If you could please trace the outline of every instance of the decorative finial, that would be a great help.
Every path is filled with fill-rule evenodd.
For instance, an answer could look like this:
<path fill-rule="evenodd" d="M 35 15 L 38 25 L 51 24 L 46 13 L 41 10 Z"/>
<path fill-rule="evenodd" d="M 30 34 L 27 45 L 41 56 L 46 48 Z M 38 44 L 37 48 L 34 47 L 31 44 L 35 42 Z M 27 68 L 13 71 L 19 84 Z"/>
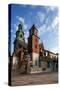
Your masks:
<path fill-rule="evenodd" d="M 22 30 L 23 28 L 23 24 L 20 20 L 20 24 L 18 26 L 19 30 Z"/>

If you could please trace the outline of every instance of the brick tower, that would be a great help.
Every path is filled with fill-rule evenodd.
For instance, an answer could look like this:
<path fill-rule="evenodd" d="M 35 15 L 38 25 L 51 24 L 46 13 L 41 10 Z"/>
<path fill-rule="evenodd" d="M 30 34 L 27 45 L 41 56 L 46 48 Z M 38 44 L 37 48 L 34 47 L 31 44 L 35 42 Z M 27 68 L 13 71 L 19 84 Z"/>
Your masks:
<path fill-rule="evenodd" d="M 33 25 L 29 31 L 28 44 L 28 52 L 29 52 L 31 56 L 32 64 L 34 66 L 39 66 L 39 42 L 38 31 L 34 25 Z"/>

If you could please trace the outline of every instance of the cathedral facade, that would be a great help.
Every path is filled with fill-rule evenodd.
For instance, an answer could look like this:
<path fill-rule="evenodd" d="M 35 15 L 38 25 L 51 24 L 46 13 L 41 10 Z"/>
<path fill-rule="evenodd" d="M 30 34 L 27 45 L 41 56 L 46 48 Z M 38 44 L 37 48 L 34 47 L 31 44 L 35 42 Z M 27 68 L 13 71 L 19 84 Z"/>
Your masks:
<path fill-rule="evenodd" d="M 16 33 L 16 37 L 14 43 L 14 51 L 12 56 L 13 60 L 12 58 L 13 62 L 13 66 L 17 65 L 17 67 L 18 65 L 20 69 L 22 66 L 25 66 L 26 71 L 27 69 L 29 70 L 27 71 L 31 70 L 30 71 L 32 70 L 30 69 L 27 68 L 33 67 L 31 68 L 35 67 L 36 68 L 37 66 L 37 69 L 38 67 L 37 72 L 38 70 L 39 69 L 39 71 L 41 67 L 41 70 L 46 70 L 48 68 L 51 70 L 57 70 L 58 66 L 58 54 L 56 54 L 44 49 L 44 47 L 43 43 L 39 43 L 39 39 L 40 39 L 38 36 L 38 31 L 36 27 L 35 26 L 35 25 L 32 26 L 29 31 L 28 43 L 25 42 L 24 34 L 23 30 L 23 26 L 24 25 L 20 24 L 18 25 L 18 29 Z"/>

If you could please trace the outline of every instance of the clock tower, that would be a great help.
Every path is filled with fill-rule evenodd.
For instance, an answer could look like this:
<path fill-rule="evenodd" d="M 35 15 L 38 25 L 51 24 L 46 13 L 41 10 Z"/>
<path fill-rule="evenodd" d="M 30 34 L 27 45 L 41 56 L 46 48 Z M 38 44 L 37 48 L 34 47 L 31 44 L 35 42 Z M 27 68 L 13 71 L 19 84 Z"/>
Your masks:
<path fill-rule="evenodd" d="M 25 43 L 24 35 L 23 28 L 23 24 L 21 22 L 18 26 L 18 30 L 16 32 L 16 37 L 14 43 L 14 52 L 17 52 L 21 47 L 20 48 L 20 43 Z"/>
<path fill-rule="evenodd" d="M 24 38 L 23 26 L 22 23 L 18 25 L 18 29 L 16 33 L 16 39 L 17 39 L 21 41 L 25 41 Z"/>
<path fill-rule="evenodd" d="M 29 52 L 31 56 L 32 64 L 34 66 L 39 66 L 39 42 L 38 31 L 35 26 L 34 24 L 29 31 L 28 44 L 28 52 Z"/>

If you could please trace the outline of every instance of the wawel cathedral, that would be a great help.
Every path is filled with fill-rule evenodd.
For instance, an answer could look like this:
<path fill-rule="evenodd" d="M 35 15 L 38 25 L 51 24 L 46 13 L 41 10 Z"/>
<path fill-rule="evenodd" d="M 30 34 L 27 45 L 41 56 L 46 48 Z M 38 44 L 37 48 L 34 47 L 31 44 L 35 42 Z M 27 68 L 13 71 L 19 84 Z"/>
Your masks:
<path fill-rule="evenodd" d="M 28 42 L 27 44 L 25 41 L 23 29 L 23 25 L 20 23 L 18 26 L 18 30 L 16 32 L 16 37 L 14 41 L 14 50 L 12 56 L 12 70 L 15 70 L 20 72 L 21 73 L 34 73 L 47 72 L 58 71 L 58 53 L 54 53 L 50 51 L 45 49 L 43 43 L 39 43 L 40 39 L 39 41 L 40 37 L 39 39 L 38 34 L 39 33 L 36 27 L 34 26 L 36 25 L 32 25 L 32 26 L 29 31 L 29 36 L 27 40 Z"/>

